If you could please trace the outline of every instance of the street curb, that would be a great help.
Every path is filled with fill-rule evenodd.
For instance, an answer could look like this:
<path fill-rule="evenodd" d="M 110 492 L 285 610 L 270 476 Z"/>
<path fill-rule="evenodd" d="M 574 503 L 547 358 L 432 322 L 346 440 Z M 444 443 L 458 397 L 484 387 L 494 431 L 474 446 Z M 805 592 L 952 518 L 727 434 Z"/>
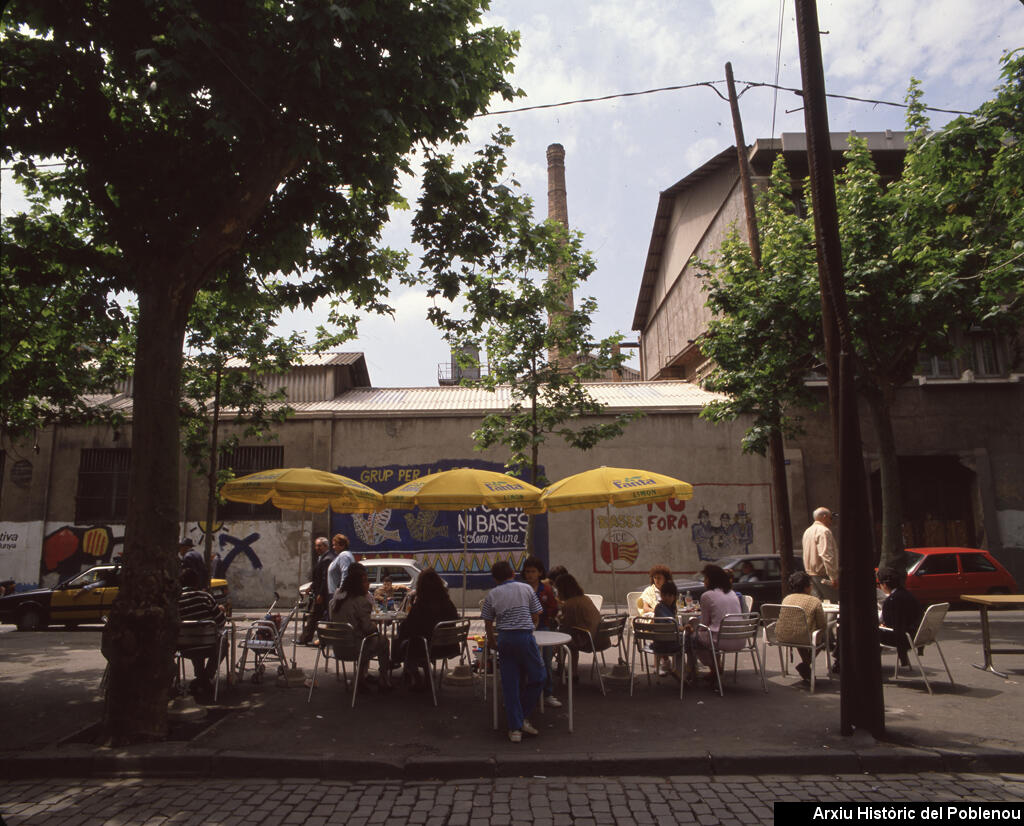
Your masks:
<path fill-rule="evenodd" d="M 399 762 L 382 759 L 354 759 L 333 755 L 253 754 L 249 752 L 200 750 L 167 754 L 152 751 L 61 754 L 47 752 L 0 756 L 0 778 L 7 780 L 92 777 L 245 778 L 277 779 L 292 778 L 351 781 L 386 780 L 420 781 L 518 777 L 615 776 L 718 776 L 878 774 L 907 771 L 965 773 L 1024 773 L 1024 752 L 989 749 L 962 752 L 950 750 L 900 747 L 893 751 L 756 755 L 687 755 L 639 754 L 619 758 L 586 753 L 548 754 L 524 753 L 474 758 L 418 755 Z"/>

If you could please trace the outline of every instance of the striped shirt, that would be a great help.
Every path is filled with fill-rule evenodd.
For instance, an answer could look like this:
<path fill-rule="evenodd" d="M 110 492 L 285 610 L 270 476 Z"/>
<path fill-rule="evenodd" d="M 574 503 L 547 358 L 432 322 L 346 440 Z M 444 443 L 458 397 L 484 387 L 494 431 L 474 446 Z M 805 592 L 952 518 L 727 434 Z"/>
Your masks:
<path fill-rule="evenodd" d="M 183 590 L 179 596 L 178 605 L 179 617 L 180 621 L 193 620 L 213 620 L 219 629 L 223 627 L 225 620 L 224 612 L 220 611 L 214 598 L 207 591 L 197 590 Z"/>
<path fill-rule="evenodd" d="M 527 584 L 510 579 L 498 585 L 487 594 L 481 608 L 481 618 L 485 621 L 494 621 L 497 631 L 524 630 L 535 631 L 533 615 L 541 613 L 542 607 L 535 591 Z"/>

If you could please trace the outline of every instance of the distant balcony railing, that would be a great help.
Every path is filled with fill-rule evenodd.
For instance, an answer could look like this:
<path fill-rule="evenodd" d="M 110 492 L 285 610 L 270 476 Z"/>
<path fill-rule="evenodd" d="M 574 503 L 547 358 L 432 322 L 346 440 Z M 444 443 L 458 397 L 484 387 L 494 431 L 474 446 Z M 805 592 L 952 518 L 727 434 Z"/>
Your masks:
<path fill-rule="evenodd" d="M 438 365 L 438 383 L 442 386 L 447 386 L 460 384 L 464 380 L 478 380 L 482 377 L 487 375 L 487 365 L 474 366 L 470 367 L 462 367 L 448 363 L 443 363 Z"/>

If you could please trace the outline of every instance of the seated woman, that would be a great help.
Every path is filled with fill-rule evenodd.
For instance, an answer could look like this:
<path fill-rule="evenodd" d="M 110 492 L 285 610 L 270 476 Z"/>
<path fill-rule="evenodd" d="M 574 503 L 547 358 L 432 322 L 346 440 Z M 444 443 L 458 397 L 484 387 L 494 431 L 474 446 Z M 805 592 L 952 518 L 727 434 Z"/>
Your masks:
<path fill-rule="evenodd" d="M 575 578 L 570 573 L 562 573 L 555 582 L 561 606 L 559 617 L 559 630 L 571 636 L 570 648 L 572 657 L 572 672 L 574 682 L 578 681 L 578 668 L 579 652 L 581 647 L 589 649 L 590 642 L 585 631 L 589 631 L 591 635 L 595 635 L 601 618 L 600 613 L 591 599 L 586 596 Z"/>
<path fill-rule="evenodd" d="M 883 568 L 878 571 L 877 578 L 882 591 L 887 595 L 882 604 L 879 631 L 880 643 L 897 649 L 900 665 L 906 667 L 910 665 L 908 654 L 910 646 L 907 640 L 907 633 L 913 638 L 916 633 L 922 617 L 922 609 L 916 598 L 905 587 L 905 574 L 889 568 Z"/>
<path fill-rule="evenodd" d="M 387 645 L 385 640 L 379 635 L 377 626 L 371 618 L 373 602 L 369 595 L 369 581 L 365 567 L 358 563 L 351 563 L 348 568 L 345 578 L 340 588 L 331 600 L 329 607 L 330 622 L 348 623 L 355 629 L 356 633 L 367 639 L 358 676 L 359 681 L 366 681 L 370 659 L 377 656 L 380 666 L 379 691 L 384 692 L 391 690 Z"/>
<path fill-rule="evenodd" d="M 718 565 L 708 564 L 703 568 L 704 585 L 706 589 L 700 598 L 701 617 L 690 621 L 687 630 L 686 645 L 688 657 L 687 670 L 687 677 L 691 682 L 696 678 L 698 670 L 697 659 L 710 667 L 714 666 L 711 651 L 711 642 L 708 631 L 697 625 L 707 626 L 714 637 L 716 651 L 734 651 L 742 649 L 746 642 L 742 639 L 728 639 L 718 642 L 717 635 L 723 618 L 728 614 L 742 613 L 743 609 L 739 596 L 732 589 L 731 576 Z"/>
<path fill-rule="evenodd" d="M 653 616 L 656 608 L 661 599 L 660 590 L 663 584 L 672 579 L 670 568 L 664 565 L 653 565 L 649 572 L 650 584 L 642 593 L 638 602 L 640 615 L 647 616 Z"/>
<path fill-rule="evenodd" d="M 438 622 L 459 619 L 458 611 L 449 596 L 442 579 L 433 568 L 427 568 L 419 574 L 415 589 L 415 596 L 407 617 L 399 626 L 397 637 L 399 656 L 405 663 L 403 675 L 415 691 L 427 689 L 426 677 L 429 673 L 424 649 L 420 638 L 427 638 L 428 644 Z M 451 651 L 440 652 L 449 656 L 458 656 L 459 652 L 456 645 Z"/>

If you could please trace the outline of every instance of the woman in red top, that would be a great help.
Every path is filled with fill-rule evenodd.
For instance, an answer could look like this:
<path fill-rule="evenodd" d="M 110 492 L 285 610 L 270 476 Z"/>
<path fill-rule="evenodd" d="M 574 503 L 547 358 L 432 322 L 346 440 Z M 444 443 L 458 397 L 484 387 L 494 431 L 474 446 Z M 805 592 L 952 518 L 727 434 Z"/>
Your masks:
<path fill-rule="evenodd" d="M 531 555 L 523 563 L 522 574 L 525 582 L 534 589 L 541 604 L 542 610 L 538 625 L 538 630 L 547 631 L 557 630 L 559 606 L 555 591 L 549 582 L 544 581 L 546 571 L 543 563 L 538 557 Z M 557 708 L 563 704 L 553 696 L 554 682 L 552 673 L 553 647 L 546 646 L 541 649 L 546 670 L 546 677 L 544 687 L 544 703 Z"/>

